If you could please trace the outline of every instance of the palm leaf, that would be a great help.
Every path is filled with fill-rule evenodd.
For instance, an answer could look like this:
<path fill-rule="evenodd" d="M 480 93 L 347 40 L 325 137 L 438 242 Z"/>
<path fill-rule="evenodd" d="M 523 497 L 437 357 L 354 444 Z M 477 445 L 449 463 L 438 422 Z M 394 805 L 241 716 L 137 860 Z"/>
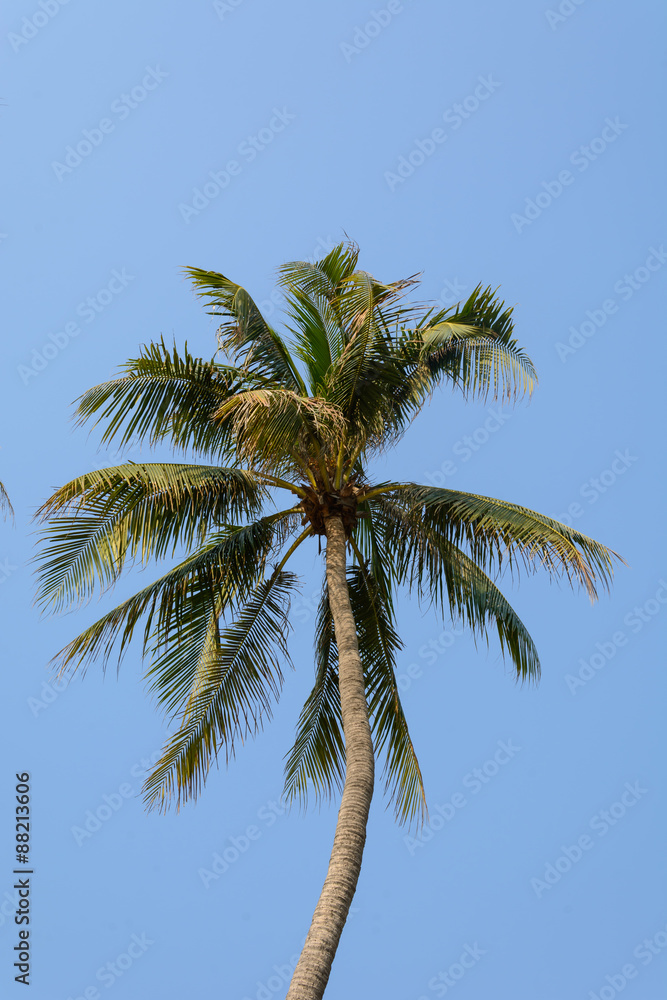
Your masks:
<path fill-rule="evenodd" d="M 145 564 L 151 559 L 173 554 L 179 545 L 191 546 L 195 541 L 202 542 L 208 533 L 231 521 L 256 516 L 268 494 L 252 474 L 243 470 L 165 463 L 143 464 L 127 463 L 116 467 L 95 471 L 79 477 L 57 491 L 39 510 L 50 543 L 43 551 L 39 599 L 58 608 L 67 603 L 84 601 L 91 596 L 97 583 L 106 588 L 118 579 L 128 556 Z"/>
<path fill-rule="evenodd" d="M 297 800 L 305 806 L 311 784 L 317 799 L 329 798 L 342 790 L 345 776 L 345 749 L 338 682 L 338 657 L 332 615 L 325 581 L 317 615 L 315 633 L 315 657 L 316 677 L 314 686 L 308 697 L 299 717 L 295 742 L 286 758 L 284 798 L 286 802 Z"/>
<path fill-rule="evenodd" d="M 247 385 L 248 377 L 235 368 L 191 356 L 186 348 L 181 356 L 174 345 L 171 354 L 162 340 L 142 348 L 139 358 L 128 361 L 119 377 L 96 386 L 84 393 L 78 402 L 77 415 L 79 425 L 96 416 L 94 427 L 104 421 L 107 425 L 100 441 L 107 444 L 116 438 L 120 449 L 145 439 L 151 447 L 167 439 L 175 448 L 192 449 L 201 454 L 221 456 L 231 454 L 232 444 L 210 420 L 210 415 L 242 385 Z"/>
<path fill-rule="evenodd" d="M 0 510 L 3 510 L 10 514 L 13 518 L 14 513 L 12 505 L 8 495 L 3 484 L 0 481 Z"/>
<path fill-rule="evenodd" d="M 144 791 L 149 808 L 165 809 L 175 795 L 178 807 L 189 798 L 196 798 L 201 790 L 211 765 L 223 747 L 227 761 L 234 753 L 235 740 L 257 732 L 264 718 L 271 718 L 271 703 L 278 698 L 282 684 L 281 659 L 290 662 L 286 644 L 289 597 L 298 579 L 293 574 L 281 571 L 259 585 L 239 612 L 235 622 L 213 636 L 195 687 L 189 699 L 178 729 L 169 740 L 162 756 L 144 784 Z"/>
<path fill-rule="evenodd" d="M 531 393 L 537 378 L 532 362 L 513 337 L 513 310 L 498 299 L 491 288 L 478 285 L 464 304 L 433 314 L 426 318 L 418 331 L 421 342 L 420 359 L 427 367 L 434 385 L 444 374 L 467 395 L 486 399 L 490 392 L 494 399 L 505 398 L 509 399 L 526 392 Z"/>
<path fill-rule="evenodd" d="M 538 680 L 541 671 L 536 646 L 524 624 L 496 585 L 463 550 L 437 532 L 430 529 L 389 500 L 379 498 L 369 504 L 373 510 L 376 531 L 384 547 L 392 552 L 396 581 L 416 591 L 421 601 L 426 595 L 443 614 L 448 612 L 452 618 L 459 617 L 471 630 L 473 637 L 489 641 L 489 626 L 495 625 L 503 655 L 511 658 L 518 680 Z"/>
<path fill-rule="evenodd" d="M 366 693 L 375 752 L 387 754 L 384 772 L 386 788 L 400 821 L 424 820 L 425 802 L 421 773 L 402 708 L 395 678 L 395 654 L 403 646 L 393 624 L 389 606 L 382 596 L 380 587 L 364 567 L 353 567 L 348 572 L 348 585 L 365 681 Z M 285 794 L 287 800 L 298 800 L 305 806 L 310 786 L 318 798 L 329 798 L 343 787 L 345 771 L 345 750 L 338 685 L 338 656 L 332 615 L 325 582 L 318 612 L 316 628 L 316 681 L 300 715 L 295 743 L 287 756 Z"/>
<path fill-rule="evenodd" d="M 383 598 L 381 588 L 362 564 L 353 568 L 348 575 L 350 598 L 357 628 L 360 653 L 364 667 L 367 700 L 376 755 L 385 752 L 386 760 L 384 771 L 385 789 L 394 805 L 397 820 L 402 823 L 416 820 L 419 825 L 426 818 L 426 802 L 421 772 L 402 707 L 395 675 L 397 652 L 404 646 L 395 629 L 390 608 Z"/>
<path fill-rule="evenodd" d="M 188 614 L 196 600 L 224 611 L 232 599 L 243 600 L 263 576 L 267 560 L 273 551 L 278 533 L 276 523 L 291 512 L 284 512 L 241 527 L 230 527 L 161 577 L 106 614 L 63 648 L 54 658 L 54 664 L 63 672 L 69 667 L 76 668 L 100 658 L 104 668 L 114 651 L 120 663 L 139 623 L 144 620 L 143 652 L 146 657 L 151 655 L 160 636 L 182 637 L 184 642 L 188 637 Z"/>
<path fill-rule="evenodd" d="M 291 475 L 303 468 L 304 462 L 299 463 L 296 455 L 317 457 L 325 445 L 338 441 L 344 432 L 344 417 L 336 406 L 318 397 L 304 397 L 285 389 L 260 388 L 242 392 L 225 402 L 214 415 L 213 419 L 230 430 L 236 439 L 238 459 L 247 461 L 255 468 L 279 475 Z"/>
<path fill-rule="evenodd" d="M 613 571 L 613 558 L 621 559 L 616 553 L 568 526 L 524 507 L 495 499 L 456 491 L 409 484 L 397 484 L 379 490 L 408 513 L 411 523 L 424 525 L 429 531 L 456 545 L 461 545 L 480 568 L 500 570 L 506 561 L 512 571 L 522 566 L 528 569 L 544 568 L 553 576 L 564 575 L 570 583 L 577 583 L 585 588 L 593 601 L 597 596 L 597 585 L 609 588 Z"/>
<path fill-rule="evenodd" d="M 191 279 L 199 297 L 203 297 L 212 308 L 212 315 L 221 316 L 222 321 L 218 329 L 218 341 L 220 350 L 229 354 L 249 372 L 258 374 L 286 388 L 305 394 L 305 386 L 286 345 L 275 331 L 268 325 L 254 302 L 245 289 L 219 273 L 188 267 L 184 271 Z"/>

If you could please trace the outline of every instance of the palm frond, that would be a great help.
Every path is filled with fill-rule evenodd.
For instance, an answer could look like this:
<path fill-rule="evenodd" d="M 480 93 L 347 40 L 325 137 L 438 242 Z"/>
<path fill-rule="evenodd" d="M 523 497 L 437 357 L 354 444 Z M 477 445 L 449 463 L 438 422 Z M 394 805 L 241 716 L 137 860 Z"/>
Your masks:
<path fill-rule="evenodd" d="M 425 319 L 417 332 L 420 342 L 420 360 L 427 368 L 434 384 L 445 375 L 468 396 L 486 399 L 490 393 L 493 399 L 510 399 L 527 392 L 531 393 L 537 378 L 532 362 L 513 337 L 512 307 L 506 307 L 491 288 L 478 285 L 464 304 L 432 314 Z"/>
<path fill-rule="evenodd" d="M 335 443 L 344 433 L 345 425 L 343 415 L 335 405 L 316 397 L 305 397 L 284 389 L 260 388 L 242 392 L 224 403 L 212 418 L 222 426 L 228 427 L 236 440 L 238 459 L 247 461 L 255 468 L 278 474 L 292 474 L 299 469 L 295 457 L 296 453 L 317 455 L 332 439 Z"/>
<path fill-rule="evenodd" d="M 334 358 L 340 354 L 344 340 L 344 332 L 340 326 L 338 318 L 329 300 L 320 295 L 314 300 L 296 287 L 288 292 L 286 298 L 286 307 L 291 323 L 296 324 L 288 326 L 295 344 L 295 353 L 305 365 L 308 373 L 311 395 L 318 395 Z"/>
<path fill-rule="evenodd" d="M 230 527 L 155 581 L 107 613 L 68 644 L 53 659 L 62 674 L 67 668 L 74 669 L 101 659 L 104 668 L 114 652 L 120 664 L 138 625 L 143 621 L 143 656 L 151 656 L 155 647 L 155 637 L 169 635 L 185 642 L 188 637 L 188 616 L 195 601 L 224 610 L 232 600 L 243 601 L 263 576 L 268 558 L 274 552 L 277 532 L 276 523 L 289 511 L 240 527 Z"/>
<path fill-rule="evenodd" d="M 245 289 L 219 273 L 189 267 L 184 269 L 192 281 L 198 296 L 204 298 L 211 307 L 211 314 L 222 318 L 218 331 L 218 341 L 220 349 L 229 355 L 247 371 L 258 374 L 286 388 L 305 394 L 305 385 L 290 355 L 289 349 L 276 332 L 269 326 L 255 303 Z"/>
<path fill-rule="evenodd" d="M 570 582 L 584 587 L 593 601 L 598 595 L 597 587 L 609 588 L 611 582 L 614 558 L 621 560 L 617 553 L 564 524 L 521 506 L 487 497 L 451 490 L 408 484 L 396 484 L 381 491 L 408 514 L 411 523 L 422 524 L 435 535 L 462 547 L 480 568 L 491 571 L 502 569 L 505 563 L 513 570 L 523 568 L 534 570 L 543 568 L 553 577 L 563 575 Z"/>
<path fill-rule="evenodd" d="M 120 448 L 145 440 L 151 447 L 167 440 L 176 448 L 194 450 L 203 455 L 229 456 L 233 451 L 232 442 L 210 421 L 210 415 L 242 385 L 247 386 L 248 378 L 239 369 L 194 357 L 185 349 L 180 355 L 175 346 L 170 353 L 164 340 L 142 347 L 139 357 L 126 362 L 119 377 L 91 388 L 79 399 L 76 414 L 80 425 L 95 417 L 94 427 L 103 421 L 107 424 L 100 440 L 104 445 L 115 439 Z"/>
<path fill-rule="evenodd" d="M 359 249 L 355 244 L 341 242 L 321 259 L 313 262 L 307 261 L 288 262 L 278 268 L 279 284 L 289 290 L 298 292 L 315 304 L 322 300 L 327 301 L 335 309 L 337 300 L 344 282 L 354 274 L 359 256 Z M 339 325 L 344 326 L 339 316 Z"/>
<path fill-rule="evenodd" d="M 227 523 L 256 517 L 269 494 L 252 474 L 244 470 L 180 464 L 157 463 L 145 464 L 126 463 L 117 467 L 90 472 L 73 480 L 55 493 L 38 511 L 49 541 L 42 554 L 39 600 L 56 608 L 89 599 L 98 583 L 105 589 L 119 578 L 127 557 L 140 560 L 144 565 L 151 559 L 173 554 L 178 546 L 203 542 L 209 532 Z"/>
<path fill-rule="evenodd" d="M 365 567 L 355 566 L 348 571 L 348 585 L 364 674 L 366 693 L 375 752 L 386 755 L 384 774 L 387 790 L 399 821 L 424 820 L 425 800 L 421 774 L 404 715 L 395 677 L 395 654 L 403 646 L 394 626 L 389 605 L 383 598 L 381 589 Z M 315 642 L 316 658 L 316 681 L 300 715 L 295 742 L 287 756 L 285 794 L 286 800 L 297 800 L 305 806 L 311 787 L 317 799 L 330 798 L 343 787 L 345 771 L 345 750 L 338 685 L 338 656 L 332 615 L 325 581 L 317 617 Z"/>
<path fill-rule="evenodd" d="M 3 484 L 0 481 L 0 510 L 4 510 L 6 512 L 5 517 L 8 512 L 13 518 L 14 514 L 12 505 L 9 497 Z"/>
<path fill-rule="evenodd" d="M 294 574 L 281 571 L 259 585 L 239 612 L 236 621 L 211 637 L 204 663 L 178 729 L 169 740 L 162 756 L 143 786 L 148 807 L 164 811 L 175 796 L 178 808 L 185 800 L 198 797 L 211 765 L 223 748 L 227 761 L 234 753 L 235 741 L 257 732 L 265 718 L 271 718 L 271 703 L 278 698 L 282 684 L 281 660 L 290 663 L 287 642 L 289 597 L 299 579 Z"/>
<path fill-rule="evenodd" d="M 513 664 L 517 680 L 539 680 L 540 664 L 536 648 L 527 628 L 496 585 L 464 551 L 437 531 L 433 531 L 390 500 L 379 498 L 368 505 L 373 509 L 375 527 L 384 547 L 392 552 L 396 582 L 416 591 L 420 601 L 427 597 L 440 612 L 462 620 L 470 629 L 474 638 L 480 637 L 489 643 L 489 627 L 495 626 L 503 656 L 508 656 Z"/>
<path fill-rule="evenodd" d="M 316 679 L 299 717 L 295 742 L 286 758 L 284 799 L 288 802 L 296 800 L 305 807 L 311 785 L 317 799 L 329 799 L 343 788 L 345 772 L 345 749 L 338 682 L 338 657 L 331 609 L 325 580 L 317 615 L 315 633 L 315 657 Z"/>
<path fill-rule="evenodd" d="M 187 599 L 187 607 L 178 624 L 156 629 L 151 638 L 150 667 L 146 673 L 146 678 L 150 683 L 150 690 L 163 710 L 172 717 L 182 711 L 193 692 L 199 691 L 206 675 L 217 655 L 220 635 L 219 623 L 225 604 L 224 600 L 214 597 L 210 592 L 200 591 Z"/>
<path fill-rule="evenodd" d="M 415 821 L 419 824 L 426 818 L 426 802 L 421 772 L 402 707 L 395 674 L 397 652 L 404 646 L 395 629 L 390 607 L 384 599 L 379 585 L 364 565 L 353 567 L 348 575 L 350 599 L 357 628 L 360 655 L 364 666 L 367 699 L 375 752 L 386 756 L 384 772 L 385 789 L 394 805 L 397 820 L 401 823 Z"/>

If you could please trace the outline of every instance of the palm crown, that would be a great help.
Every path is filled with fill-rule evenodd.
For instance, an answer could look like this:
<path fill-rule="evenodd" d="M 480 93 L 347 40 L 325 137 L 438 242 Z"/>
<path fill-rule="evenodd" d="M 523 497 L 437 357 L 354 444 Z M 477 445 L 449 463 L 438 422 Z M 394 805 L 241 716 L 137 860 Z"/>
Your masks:
<path fill-rule="evenodd" d="M 485 640 L 493 629 L 518 678 L 538 678 L 540 661 L 528 631 L 493 581 L 505 567 L 545 568 L 583 586 L 592 597 L 610 581 L 613 552 L 575 530 L 523 507 L 490 498 L 415 484 L 373 481 L 368 464 L 376 453 L 398 440 L 436 388 L 447 381 L 468 396 L 509 399 L 533 389 L 534 367 L 513 338 L 512 311 L 480 285 L 463 305 L 440 311 L 403 301 L 415 277 L 385 285 L 357 267 L 358 248 L 342 243 L 319 261 L 286 263 L 278 274 L 286 299 L 288 335 L 282 337 L 266 323 L 247 291 L 220 274 L 191 268 L 186 271 L 220 323 L 218 341 L 223 360 L 203 360 L 157 343 L 144 348 L 119 377 L 87 391 L 78 403 L 79 419 L 105 421 L 103 441 L 166 443 L 212 464 L 130 463 L 81 475 L 57 491 L 41 508 L 48 538 L 43 557 L 40 597 L 55 610 L 90 597 L 96 585 L 112 586 L 128 560 L 144 563 L 187 551 L 180 563 L 89 627 L 58 655 L 62 669 L 123 653 L 140 624 L 151 690 L 177 725 L 144 788 L 148 804 L 160 808 L 198 794 L 214 759 L 260 727 L 280 692 L 288 651 L 289 603 L 300 581 L 287 567 L 292 554 L 306 539 L 323 535 L 328 518 L 340 516 L 351 555 L 347 573 L 375 752 L 384 755 L 386 786 L 400 820 L 423 817 L 425 792 L 394 676 L 400 643 L 393 610 L 397 588 L 407 587 L 442 612 L 459 618 Z M 304 800 L 309 788 L 324 796 L 343 786 L 345 768 L 336 638 L 325 578 L 315 628 L 315 683 L 302 711 L 286 767 L 286 795 Z"/>

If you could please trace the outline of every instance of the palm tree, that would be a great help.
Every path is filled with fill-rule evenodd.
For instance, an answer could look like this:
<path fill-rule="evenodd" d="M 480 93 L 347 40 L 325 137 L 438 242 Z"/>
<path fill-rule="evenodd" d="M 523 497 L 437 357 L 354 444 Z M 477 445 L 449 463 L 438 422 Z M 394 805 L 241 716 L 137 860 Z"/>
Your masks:
<path fill-rule="evenodd" d="M 122 657 L 140 622 L 151 689 L 176 726 L 143 789 L 150 809 L 197 797 L 218 754 L 229 760 L 237 743 L 268 720 L 282 684 L 281 664 L 288 662 L 289 603 L 299 581 L 286 565 L 305 540 L 326 538 L 325 573 L 315 630 L 315 683 L 299 718 L 294 745 L 287 756 L 285 796 L 304 802 L 309 790 L 320 796 L 342 795 L 329 869 L 288 994 L 289 1000 L 322 998 L 359 875 L 374 784 L 375 757 L 383 758 L 386 790 L 400 821 L 423 821 L 426 806 L 421 774 L 401 704 L 394 670 L 400 643 L 394 613 L 397 588 L 405 587 L 486 639 L 493 627 L 518 679 L 538 679 L 539 659 L 529 632 L 491 578 L 506 568 L 543 568 L 585 588 L 591 597 L 610 582 L 613 552 L 563 524 L 513 503 L 414 483 L 374 482 L 367 464 L 377 452 L 398 440 L 440 383 L 449 382 L 467 397 L 510 399 L 533 389 L 534 366 L 513 339 L 512 313 L 489 288 L 478 287 L 463 305 L 439 311 L 403 302 L 415 277 L 385 285 L 357 267 L 358 248 L 342 243 L 316 263 L 292 262 L 279 269 L 289 319 L 287 340 L 269 326 L 246 291 L 219 273 L 187 268 L 196 289 L 219 319 L 218 342 L 224 360 L 205 361 L 157 342 L 144 348 L 119 377 L 89 390 L 79 400 L 78 418 L 105 422 L 103 442 L 143 439 L 152 446 L 164 442 L 213 464 L 131 462 L 81 475 L 57 491 L 40 509 L 47 537 L 42 566 L 41 599 L 53 610 L 73 605 L 116 583 L 126 563 L 185 554 L 181 562 L 77 636 L 56 658 L 62 669 Z"/>

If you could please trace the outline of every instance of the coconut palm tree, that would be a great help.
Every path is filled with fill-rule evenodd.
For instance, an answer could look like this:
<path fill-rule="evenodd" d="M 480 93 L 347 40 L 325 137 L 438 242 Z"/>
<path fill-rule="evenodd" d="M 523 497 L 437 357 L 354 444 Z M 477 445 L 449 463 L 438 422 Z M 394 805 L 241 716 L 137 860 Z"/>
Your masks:
<path fill-rule="evenodd" d="M 375 758 L 383 759 L 386 791 L 400 821 L 422 821 L 426 806 L 421 774 L 399 697 L 394 665 L 401 643 L 394 620 L 397 589 L 406 588 L 485 639 L 493 629 L 518 679 L 538 679 L 540 662 L 530 634 L 493 580 L 506 568 L 543 568 L 585 588 L 591 598 L 610 581 L 613 552 L 569 527 L 514 503 L 411 483 L 375 482 L 370 463 L 377 453 L 398 440 L 439 385 L 449 383 L 468 397 L 511 399 L 533 389 L 534 367 L 513 338 L 512 314 L 489 288 L 478 287 L 463 305 L 439 311 L 403 301 L 415 278 L 384 284 L 357 267 L 358 248 L 341 243 L 319 261 L 286 263 L 279 271 L 288 320 L 285 338 L 269 326 L 246 291 L 219 273 L 187 268 L 195 287 L 218 320 L 220 358 L 207 361 L 154 342 L 116 378 L 89 390 L 79 400 L 78 418 L 105 424 L 102 441 L 168 443 L 190 462 L 127 463 L 81 475 L 57 491 L 40 509 L 47 537 L 41 572 L 41 598 L 52 610 L 70 606 L 115 583 L 128 561 L 147 562 L 181 554 L 182 561 L 77 636 L 57 657 L 62 670 L 122 657 L 139 625 L 151 689 L 176 726 L 144 787 L 148 808 L 164 809 L 199 795 L 212 763 L 269 719 L 283 682 L 282 665 L 288 662 L 289 603 L 299 581 L 287 564 L 304 542 L 325 539 L 325 570 L 315 630 L 315 683 L 302 711 L 286 765 L 286 799 L 342 794 L 329 869 L 287 997 L 293 1000 L 321 998 L 357 883 L 374 785 Z"/>

